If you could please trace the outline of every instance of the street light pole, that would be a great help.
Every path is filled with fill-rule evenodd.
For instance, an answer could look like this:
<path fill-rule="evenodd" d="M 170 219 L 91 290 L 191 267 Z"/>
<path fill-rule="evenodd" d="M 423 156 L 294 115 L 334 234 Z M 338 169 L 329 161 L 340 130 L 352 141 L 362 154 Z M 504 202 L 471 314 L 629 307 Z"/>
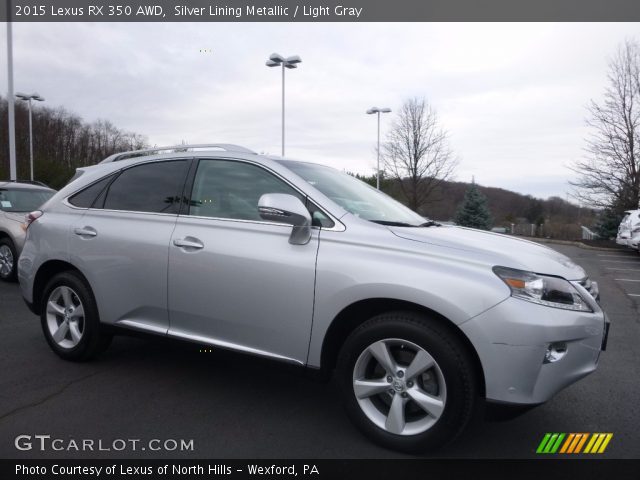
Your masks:
<path fill-rule="evenodd" d="M 7 33 L 7 61 L 8 83 L 8 125 L 9 147 L 10 180 L 17 180 L 16 159 L 15 130 L 15 110 L 13 88 L 13 55 L 12 40 L 11 1 L 6 1 L 7 17 L 6 29 Z"/>
<path fill-rule="evenodd" d="M 32 100 L 40 101 L 44 101 L 43 97 L 36 93 L 31 94 L 27 94 L 16 92 L 16 97 L 20 98 L 28 103 L 29 119 L 29 134 L 30 156 L 30 180 L 34 182 L 34 169 L 33 146 L 33 140 L 32 117 Z"/>
<path fill-rule="evenodd" d="M 294 69 L 292 68 L 297 68 L 297 64 L 301 63 L 302 61 L 299 56 L 295 55 L 286 58 L 274 52 L 269 58 L 266 63 L 266 66 L 271 67 L 281 66 L 282 70 L 282 148 L 282 155 L 284 158 L 285 152 L 285 68 Z"/>
<path fill-rule="evenodd" d="M 376 181 L 377 189 L 380 190 L 380 113 L 390 113 L 392 109 L 388 108 L 383 108 L 373 107 L 368 109 L 366 113 L 369 114 L 377 114 L 377 168 Z"/>
<path fill-rule="evenodd" d="M 281 123 L 282 125 L 282 136 L 281 145 L 282 155 L 284 158 L 285 152 L 285 64 L 283 61 L 281 71 L 282 69 L 282 113 L 281 111 L 282 117 Z"/>

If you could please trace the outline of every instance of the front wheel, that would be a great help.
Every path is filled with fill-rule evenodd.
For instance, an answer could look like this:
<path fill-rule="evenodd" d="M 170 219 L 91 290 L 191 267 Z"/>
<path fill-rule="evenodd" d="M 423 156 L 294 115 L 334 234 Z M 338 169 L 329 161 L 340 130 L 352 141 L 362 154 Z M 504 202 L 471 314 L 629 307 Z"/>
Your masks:
<path fill-rule="evenodd" d="M 477 401 L 478 391 L 473 363 L 461 341 L 438 322 L 412 312 L 394 312 L 376 316 L 357 328 L 346 341 L 340 353 L 337 371 L 347 413 L 356 426 L 377 443 L 388 448 L 413 453 L 417 453 L 448 444 L 460 434 L 472 416 Z"/>
<path fill-rule="evenodd" d="M 78 274 L 74 272 L 64 272 L 56 275 L 50 280 L 45 289 L 41 311 L 41 322 L 44 334 L 47 341 L 56 354 L 65 359 L 79 361 L 91 359 L 107 348 L 111 341 L 112 335 L 103 331 L 104 327 L 100 323 L 96 303 L 92 293 L 86 281 Z"/>

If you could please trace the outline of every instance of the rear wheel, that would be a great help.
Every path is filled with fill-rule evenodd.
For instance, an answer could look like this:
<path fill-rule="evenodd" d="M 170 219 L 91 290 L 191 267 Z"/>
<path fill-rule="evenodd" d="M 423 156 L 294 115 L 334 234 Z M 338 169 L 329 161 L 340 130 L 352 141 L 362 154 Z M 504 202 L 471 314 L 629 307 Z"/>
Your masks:
<path fill-rule="evenodd" d="M 9 238 L 2 238 L 0 241 L 0 280 L 11 282 L 16 280 L 17 256 L 14 244 Z"/>
<path fill-rule="evenodd" d="M 450 331 L 431 319 L 412 312 L 395 312 L 376 316 L 356 329 L 345 342 L 338 361 L 338 374 L 347 412 L 355 425 L 376 442 L 388 448 L 415 453 L 447 444 L 460 434 L 472 416 L 477 400 L 477 386 L 473 364 L 463 344 Z"/>
<path fill-rule="evenodd" d="M 82 361 L 92 358 L 107 348 L 112 338 L 111 334 L 103 331 L 104 327 L 100 325 L 99 317 L 94 297 L 84 278 L 74 272 L 63 272 L 54 276 L 46 286 L 41 311 L 41 322 L 44 334 L 51 348 L 61 357 L 68 360 Z"/>

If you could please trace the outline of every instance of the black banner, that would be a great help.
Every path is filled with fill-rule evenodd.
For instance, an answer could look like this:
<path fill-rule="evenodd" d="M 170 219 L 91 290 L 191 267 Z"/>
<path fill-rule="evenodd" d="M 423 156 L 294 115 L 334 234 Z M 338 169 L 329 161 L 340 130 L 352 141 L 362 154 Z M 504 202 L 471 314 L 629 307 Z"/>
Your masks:
<path fill-rule="evenodd" d="M 486 478 L 528 480 L 578 479 L 583 480 L 608 478 L 618 480 L 639 479 L 640 460 L 553 460 L 549 459 L 531 460 L 421 460 L 414 459 L 396 460 L 215 460 L 0 460 L 0 479 L 71 479 L 75 480 L 102 479 L 106 480 L 124 478 L 133 480 L 144 479 L 160 479 L 164 480 L 226 478 L 232 479 L 269 478 L 334 479 L 364 478 L 368 480 L 400 478 L 405 480 L 414 479 L 482 479 Z"/>
<path fill-rule="evenodd" d="M 627 22 L 640 21 L 640 2 L 636 0 L 391 0 L 311 0 L 303 2 L 288 0 L 159 0 L 138 1 L 106 0 L 7 0 L 8 8 L 0 10 L 0 21 L 29 22 L 247 22 L 402 22 L 459 21 L 610 21 Z"/>

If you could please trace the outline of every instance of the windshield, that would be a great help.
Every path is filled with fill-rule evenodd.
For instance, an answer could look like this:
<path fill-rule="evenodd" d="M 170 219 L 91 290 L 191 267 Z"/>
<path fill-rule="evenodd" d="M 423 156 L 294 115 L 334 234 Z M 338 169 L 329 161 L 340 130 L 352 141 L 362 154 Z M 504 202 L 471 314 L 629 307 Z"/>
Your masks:
<path fill-rule="evenodd" d="M 281 163 L 298 175 L 329 198 L 349 212 L 363 219 L 383 224 L 401 226 L 419 226 L 425 224 L 425 219 L 400 203 L 383 193 L 352 176 L 329 167 L 315 164 L 282 161 Z"/>
<path fill-rule="evenodd" d="M 20 189 L 0 189 L 0 210 L 7 212 L 30 212 L 37 209 L 50 198 L 52 197 L 55 192 L 50 190 Z"/>

